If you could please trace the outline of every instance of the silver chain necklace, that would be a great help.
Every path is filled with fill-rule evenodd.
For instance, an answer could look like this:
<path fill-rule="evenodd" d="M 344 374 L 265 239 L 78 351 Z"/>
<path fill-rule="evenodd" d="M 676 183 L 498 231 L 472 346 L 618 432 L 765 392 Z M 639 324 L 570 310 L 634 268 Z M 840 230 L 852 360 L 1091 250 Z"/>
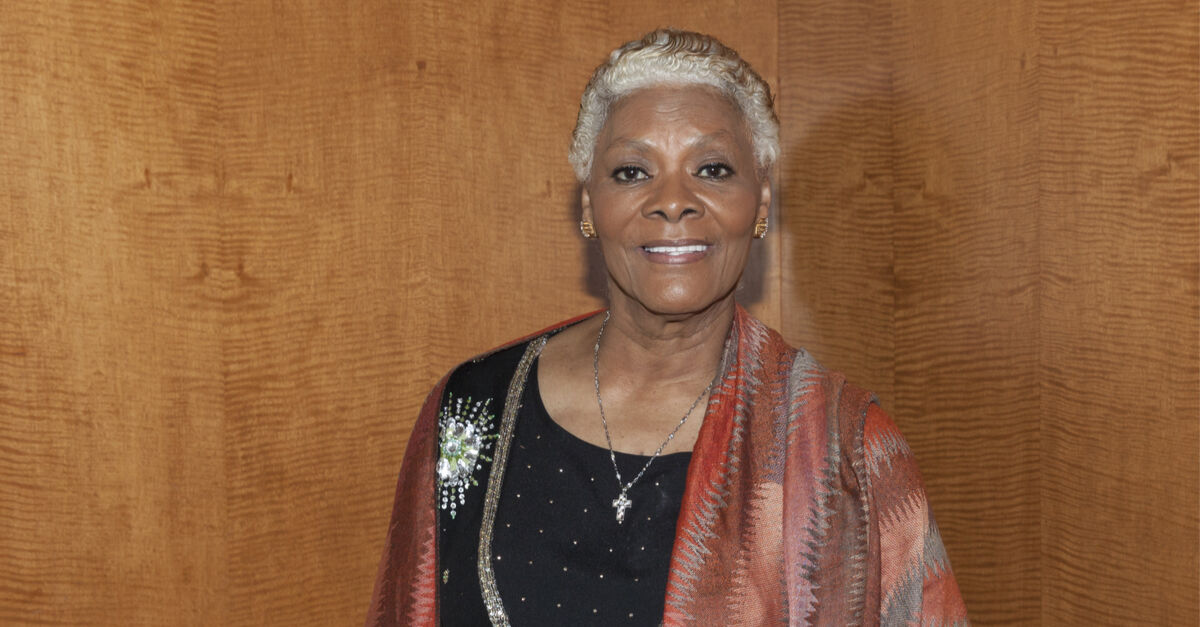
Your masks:
<path fill-rule="evenodd" d="M 691 405 L 675 427 L 667 436 L 636 476 L 625 484 L 615 461 L 615 455 L 600 393 L 598 370 L 598 359 L 601 339 L 610 317 L 610 313 L 606 311 L 605 317 L 600 327 L 594 347 L 593 362 L 593 370 L 596 398 L 610 454 L 610 459 L 612 463 L 620 491 L 619 495 L 612 501 L 612 505 L 616 510 L 616 519 L 619 524 L 623 523 L 626 512 L 632 504 L 627 492 L 640 479 L 665 448 L 673 439 L 678 431 L 686 422 L 692 412 L 700 402 L 710 391 L 716 380 L 715 376 Z"/>

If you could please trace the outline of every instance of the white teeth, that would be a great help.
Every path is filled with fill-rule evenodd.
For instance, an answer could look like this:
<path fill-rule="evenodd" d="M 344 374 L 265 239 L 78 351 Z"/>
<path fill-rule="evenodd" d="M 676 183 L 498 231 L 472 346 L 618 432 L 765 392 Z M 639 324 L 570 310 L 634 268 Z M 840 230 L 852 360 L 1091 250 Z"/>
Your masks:
<path fill-rule="evenodd" d="M 656 254 L 681 255 L 691 253 L 702 252 L 707 249 L 707 245 L 688 245 L 684 246 L 660 246 L 644 247 L 647 252 Z"/>

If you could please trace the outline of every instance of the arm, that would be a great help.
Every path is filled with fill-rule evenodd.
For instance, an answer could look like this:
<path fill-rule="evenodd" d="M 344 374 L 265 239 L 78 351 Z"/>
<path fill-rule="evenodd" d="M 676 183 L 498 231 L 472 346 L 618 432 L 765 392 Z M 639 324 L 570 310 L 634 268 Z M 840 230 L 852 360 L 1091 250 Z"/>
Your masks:
<path fill-rule="evenodd" d="M 434 471 L 438 433 L 437 414 L 445 384 L 444 378 L 427 397 L 408 442 L 400 473 L 386 542 L 365 624 L 369 627 L 389 627 L 395 625 L 434 625 L 436 620 L 436 529 Z"/>
<path fill-rule="evenodd" d="M 929 505 L 922 480 L 911 450 L 893 421 L 877 405 L 871 404 L 866 414 L 863 440 L 869 506 L 873 520 L 872 528 L 878 535 L 880 567 L 880 625 L 968 625 L 966 610 Z"/>

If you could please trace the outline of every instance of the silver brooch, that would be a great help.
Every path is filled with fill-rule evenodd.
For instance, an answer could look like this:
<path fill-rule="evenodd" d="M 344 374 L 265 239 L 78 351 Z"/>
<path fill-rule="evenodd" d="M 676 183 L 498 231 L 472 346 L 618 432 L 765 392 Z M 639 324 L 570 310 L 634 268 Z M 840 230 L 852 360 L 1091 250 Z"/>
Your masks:
<path fill-rule="evenodd" d="M 480 458 L 490 462 L 491 458 L 483 453 L 499 435 L 492 433 L 494 417 L 488 410 L 491 399 L 473 403 L 471 398 L 454 398 L 451 394 L 439 414 L 440 448 L 437 466 L 438 483 L 440 488 L 440 507 L 454 519 L 457 506 L 465 503 L 467 487 L 479 484 L 473 477 L 473 471 L 480 467 Z"/>

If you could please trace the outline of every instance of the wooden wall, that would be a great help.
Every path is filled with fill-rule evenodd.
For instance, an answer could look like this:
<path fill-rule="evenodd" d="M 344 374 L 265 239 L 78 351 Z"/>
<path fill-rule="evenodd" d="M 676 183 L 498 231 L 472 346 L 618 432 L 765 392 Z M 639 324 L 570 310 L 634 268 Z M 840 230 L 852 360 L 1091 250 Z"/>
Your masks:
<path fill-rule="evenodd" d="M 916 451 L 968 607 L 976 624 L 1199 624 L 1198 467 L 1200 463 L 1200 216 L 1197 3 L 1030 0 L 1002 3 L 853 0 L 839 3 L 791 2 L 780 10 L 781 107 L 785 133 L 783 326 L 788 337 L 877 391 Z"/>
<path fill-rule="evenodd" d="M 366 608 L 405 440 L 424 394 L 450 366 L 484 349 L 600 304 L 599 282 L 577 233 L 577 188 L 565 155 L 580 93 L 593 68 L 614 45 L 663 23 L 709 29 L 742 49 L 774 81 L 774 6 L 752 12 L 731 1 L 687 3 L 650 10 L 636 2 L 550 6 L 540 2 L 492 2 L 469 11 L 449 2 L 120 2 L 0 3 L 0 420 L 0 624 L 223 625 L 327 625 L 359 622 Z M 761 276 L 745 291 L 767 317 L 778 309 L 778 253 L 774 245 L 756 260 Z"/>
<path fill-rule="evenodd" d="M 479 350 L 600 304 L 600 274 L 576 231 L 576 187 L 564 155 L 580 92 L 592 68 L 613 45 L 664 23 L 709 31 L 736 47 L 777 87 L 786 136 L 776 233 L 758 253 L 742 295 L 764 319 L 882 396 L 917 450 L 969 608 L 978 624 L 1196 623 L 1199 378 L 1196 2 L 1115 3 L 1024 0 L 1000 7 L 968 2 L 905 3 L 894 0 L 648 3 L 482 3 L 471 10 L 437 2 L 148 2 L 0 3 L 0 624 L 355 624 L 365 610 L 405 438 L 423 394 L 448 367 Z"/>

